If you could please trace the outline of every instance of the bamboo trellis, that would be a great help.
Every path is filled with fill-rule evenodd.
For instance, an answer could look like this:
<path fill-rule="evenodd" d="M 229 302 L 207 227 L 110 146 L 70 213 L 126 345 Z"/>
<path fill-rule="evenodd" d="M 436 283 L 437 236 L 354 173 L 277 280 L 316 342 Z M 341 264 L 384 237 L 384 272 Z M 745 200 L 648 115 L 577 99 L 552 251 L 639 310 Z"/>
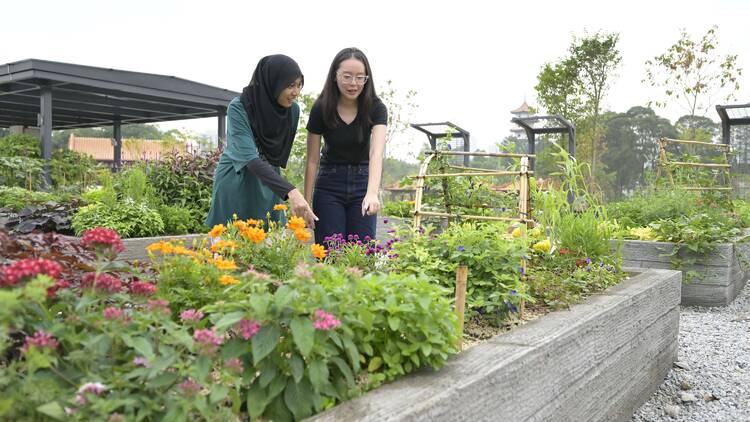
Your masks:
<path fill-rule="evenodd" d="M 730 175 L 731 164 L 729 162 L 730 146 L 726 144 L 717 144 L 706 142 L 665 138 L 659 138 L 659 165 L 657 168 L 656 180 L 660 180 L 662 168 L 664 168 L 672 187 L 692 191 L 706 191 L 711 190 L 732 191 Z M 697 163 L 674 161 L 669 161 L 666 154 L 666 146 L 670 143 L 693 145 L 721 150 L 724 163 Z M 690 167 L 715 169 L 724 173 L 724 185 L 730 186 L 679 186 L 675 184 L 673 173 L 674 167 Z M 718 173 L 713 176 L 715 181 Z"/>

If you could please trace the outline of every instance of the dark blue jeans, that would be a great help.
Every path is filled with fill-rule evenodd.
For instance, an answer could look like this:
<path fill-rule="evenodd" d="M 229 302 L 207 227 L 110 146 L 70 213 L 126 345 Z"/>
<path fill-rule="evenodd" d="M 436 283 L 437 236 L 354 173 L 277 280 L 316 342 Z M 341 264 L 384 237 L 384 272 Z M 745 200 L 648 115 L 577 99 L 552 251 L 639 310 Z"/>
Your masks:
<path fill-rule="evenodd" d="M 315 242 L 325 246 L 324 238 L 334 234 L 343 234 L 346 239 L 350 235 L 357 235 L 363 242 L 365 237 L 375 238 L 377 216 L 362 216 L 361 205 L 367 190 L 369 171 L 368 164 L 351 165 L 343 164 L 322 164 L 319 170 L 314 191 L 313 202 L 313 210 L 320 220 L 315 224 Z"/>

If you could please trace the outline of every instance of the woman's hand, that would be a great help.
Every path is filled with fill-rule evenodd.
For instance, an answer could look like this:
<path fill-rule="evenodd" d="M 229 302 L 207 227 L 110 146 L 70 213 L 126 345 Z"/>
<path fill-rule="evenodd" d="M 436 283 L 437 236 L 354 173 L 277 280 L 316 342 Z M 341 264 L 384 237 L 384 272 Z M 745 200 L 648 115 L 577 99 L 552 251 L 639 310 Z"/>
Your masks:
<path fill-rule="evenodd" d="M 362 216 L 369 215 L 375 215 L 379 212 L 380 208 L 380 203 L 377 194 L 366 194 L 362 202 Z"/>
<path fill-rule="evenodd" d="M 301 217 L 305 220 L 307 227 L 314 229 L 315 225 L 315 221 L 318 221 L 318 217 L 313 212 L 310 206 L 298 189 L 295 188 L 287 194 L 290 202 L 292 214 L 296 216 Z"/>

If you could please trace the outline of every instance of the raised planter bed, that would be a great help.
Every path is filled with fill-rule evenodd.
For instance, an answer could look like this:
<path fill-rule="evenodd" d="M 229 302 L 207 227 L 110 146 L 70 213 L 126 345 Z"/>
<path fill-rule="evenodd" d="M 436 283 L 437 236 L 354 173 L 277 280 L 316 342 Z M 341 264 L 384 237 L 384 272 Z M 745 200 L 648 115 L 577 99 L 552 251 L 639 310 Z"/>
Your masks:
<path fill-rule="evenodd" d="M 137 238 L 123 239 L 123 244 L 125 248 L 125 251 L 119 254 L 116 260 L 119 261 L 132 261 L 134 260 L 145 261 L 149 259 L 146 247 L 153 243 L 156 243 L 160 241 L 183 241 L 186 245 L 190 245 L 194 240 L 199 242 L 207 235 L 203 234 L 188 234 L 186 235 L 162 236 Z M 73 237 L 67 237 L 70 239 L 80 239 Z"/>
<path fill-rule="evenodd" d="M 645 271 L 566 311 L 553 312 L 530 323 L 459 354 L 439 371 L 426 369 L 388 384 L 309 419 L 316 422 L 331 421 L 511 421 L 584 420 L 629 421 L 634 410 L 643 403 L 662 382 L 677 356 L 681 275 L 679 271 L 654 269 Z"/>
<path fill-rule="evenodd" d="M 691 277 L 684 277 L 681 304 L 686 305 L 711 306 L 723 306 L 732 302 L 745 285 L 750 274 L 750 238 L 745 236 L 731 243 L 723 243 L 718 245 L 712 253 L 705 255 L 698 255 L 684 248 L 674 257 L 668 256 L 674 249 L 675 243 L 632 240 L 623 241 L 622 253 L 624 265 L 629 267 L 675 269 L 672 260 L 677 259 L 681 261 L 679 268 L 684 273 L 693 272 Z"/>

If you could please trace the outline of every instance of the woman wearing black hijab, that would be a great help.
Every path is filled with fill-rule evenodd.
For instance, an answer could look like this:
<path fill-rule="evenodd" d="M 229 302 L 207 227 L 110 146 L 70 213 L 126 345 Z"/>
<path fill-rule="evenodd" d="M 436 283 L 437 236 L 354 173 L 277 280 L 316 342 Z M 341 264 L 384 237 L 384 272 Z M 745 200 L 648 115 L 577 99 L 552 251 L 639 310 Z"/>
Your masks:
<path fill-rule="evenodd" d="M 242 94 L 229 102 L 227 113 L 227 145 L 221 156 L 215 172 L 211 207 L 206 222 L 209 227 L 229 222 L 236 213 L 238 219 L 265 219 L 267 214 L 271 212 L 271 218 L 277 221 L 282 217 L 272 207 L 285 200 L 289 200 L 293 214 L 304 218 L 309 227 L 313 227 L 316 217 L 301 193 L 280 175 L 279 167 L 286 167 L 296 132 L 300 110 L 295 101 L 303 85 L 304 78 L 298 65 L 294 60 L 284 55 L 270 55 L 260 60 L 253 74 L 250 84 L 244 88 Z"/>

